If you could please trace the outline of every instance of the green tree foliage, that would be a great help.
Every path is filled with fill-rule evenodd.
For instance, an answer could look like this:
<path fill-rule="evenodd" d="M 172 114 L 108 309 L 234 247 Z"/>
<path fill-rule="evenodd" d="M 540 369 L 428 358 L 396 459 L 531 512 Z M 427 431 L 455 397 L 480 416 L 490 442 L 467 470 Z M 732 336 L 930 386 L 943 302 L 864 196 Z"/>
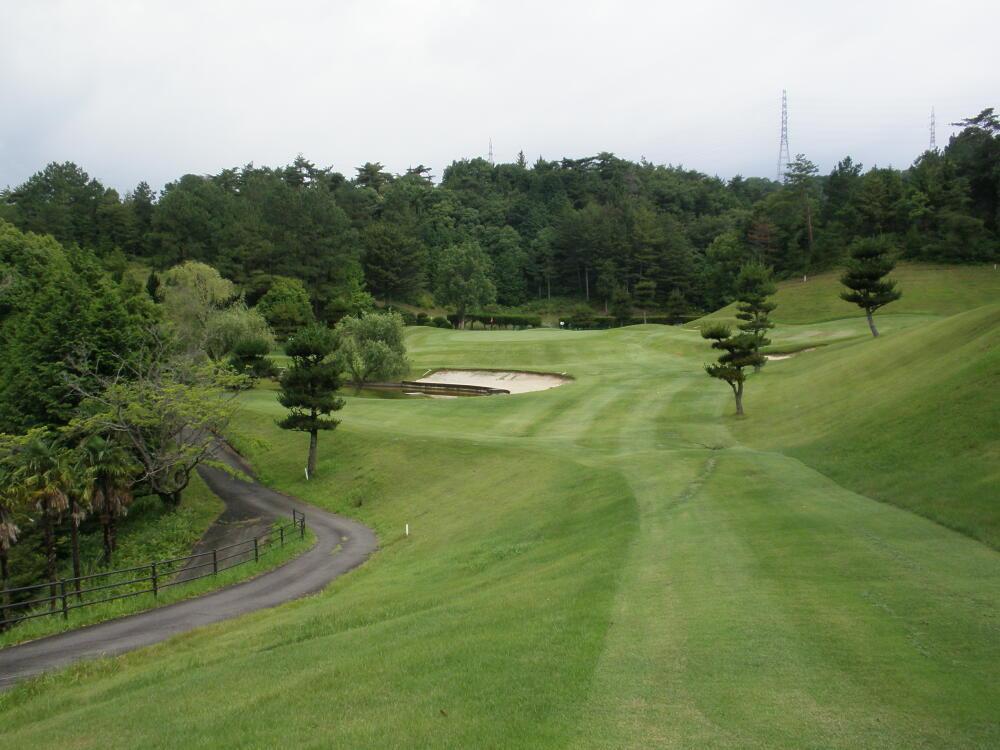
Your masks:
<path fill-rule="evenodd" d="M 177 507 L 196 467 L 213 458 L 217 448 L 217 436 L 224 432 L 237 407 L 232 392 L 240 387 L 242 379 L 227 368 L 214 363 L 194 364 L 182 357 L 171 357 L 169 344 L 156 340 L 154 350 L 146 352 L 140 359 L 140 365 L 120 368 L 110 375 L 96 375 L 94 359 L 79 363 L 78 370 L 85 375 L 72 386 L 82 400 L 77 414 L 67 427 L 73 434 L 83 436 L 96 435 L 126 450 L 139 469 L 132 486 L 135 496 L 156 495 L 168 506 Z"/>
<path fill-rule="evenodd" d="M 201 346 L 203 351 L 212 359 L 218 361 L 231 354 L 241 342 L 250 341 L 260 342 L 270 350 L 274 345 L 274 337 L 263 315 L 256 309 L 248 309 L 242 300 L 237 300 L 225 308 L 214 312 L 206 322 Z"/>
<path fill-rule="evenodd" d="M 670 323 L 675 325 L 684 321 L 690 310 L 690 306 L 683 293 L 679 288 L 674 288 L 671 292 L 666 301 L 665 310 L 666 315 Z"/>
<path fill-rule="evenodd" d="M 643 323 L 647 321 L 648 308 L 652 305 L 655 298 L 656 288 L 656 282 L 649 279 L 644 279 L 639 281 L 635 285 L 634 294 L 636 303 L 640 306 L 643 314 Z"/>
<path fill-rule="evenodd" d="M 361 235 L 365 279 L 372 294 L 383 299 L 409 300 L 422 288 L 424 272 L 424 249 L 418 238 L 407 232 L 405 226 L 383 220 L 371 224 L 362 230 Z"/>
<path fill-rule="evenodd" d="M 344 317 L 336 327 L 338 343 L 337 360 L 355 387 L 359 388 L 367 382 L 389 380 L 405 374 L 409 368 L 404 339 L 404 325 L 402 317 L 397 312 L 369 313 L 360 317 Z"/>
<path fill-rule="evenodd" d="M 13 451 L 13 438 L 0 434 L 0 588 L 3 592 L 3 598 L 0 602 L 0 620 L 8 619 L 7 609 L 12 601 L 8 590 L 11 586 L 10 579 L 10 564 L 9 555 L 11 548 L 17 541 L 20 530 L 16 522 L 16 514 L 20 509 L 23 497 L 15 477 L 16 464 Z"/>
<path fill-rule="evenodd" d="M 885 237 L 856 240 L 852 245 L 846 271 L 841 278 L 841 282 L 848 289 L 839 295 L 846 301 L 856 304 L 865 311 L 873 337 L 879 336 L 873 317 L 875 311 L 901 297 L 901 293 L 897 288 L 894 280 L 883 278 L 895 268 L 894 252 L 889 240 Z"/>
<path fill-rule="evenodd" d="M 797 154 L 795 159 L 788 166 L 785 176 L 786 183 L 790 190 L 796 194 L 802 206 L 803 215 L 807 230 L 809 258 L 811 262 L 814 251 L 814 239 L 813 216 L 815 201 L 814 194 L 815 177 L 818 173 L 818 169 L 815 164 L 806 158 L 804 154 Z"/>
<path fill-rule="evenodd" d="M 273 334 L 263 314 L 257 309 L 248 309 L 243 299 L 237 296 L 235 285 L 209 265 L 195 261 L 188 261 L 164 272 L 159 292 L 169 333 L 177 343 L 180 351 L 190 356 L 204 355 L 214 360 L 221 360 L 230 354 L 238 342 L 250 339 L 260 339 L 270 347 L 274 344 Z"/>
<path fill-rule="evenodd" d="M 14 481 L 25 498 L 38 514 L 38 522 L 42 529 L 45 554 L 45 575 L 50 584 L 50 597 L 57 595 L 58 563 L 56 540 L 56 528 L 63 515 L 70 507 L 69 493 L 71 492 L 72 480 L 66 451 L 55 434 L 43 428 L 29 430 L 21 439 L 15 453 Z M 49 606 L 55 608 L 54 600 Z"/>
<path fill-rule="evenodd" d="M 0 301 L 0 431 L 22 432 L 32 427 L 66 424 L 80 399 L 67 387 L 72 374 L 71 360 L 84 350 L 97 362 L 95 374 L 110 374 L 124 362 L 135 362 L 154 326 L 155 310 L 141 289 L 127 289 L 111 280 L 91 253 L 78 249 L 69 254 L 50 238 L 20 232 L 10 225 L 0 221 L 0 276 L 6 275 L 7 287 Z"/>
<path fill-rule="evenodd" d="M 733 334 L 729 326 L 722 324 L 715 324 L 702 329 L 701 333 L 702 337 L 712 341 L 712 348 L 722 351 L 716 363 L 706 365 L 706 371 L 709 376 L 722 380 L 730 386 L 735 397 L 736 415 L 744 416 L 743 402 L 744 388 L 747 376 L 746 368 L 751 367 L 759 369 L 767 359 L 757 349 L 757 338 L 749 333 Z"/>
<path fill-rule="evenodd" d="M 391 176 L 379 162 L 369 162 L 358 168 L 354 180 L 298 157 L 291 165 L 275 168 L 244 166 L 205 176 L 188 174 L 167 185 L 158 199 L 144 182 L 122 198 L 71 164 L 54 164 L 0 196 L 0 213 L 25 230 L 51 232 L 65 245 L 89 248 L 115 276 L 124 270 L 125 252 L 165 269 L 189 259 L 208 263 L 245 290 L 252 305 L 263 277 L 284 276 L 299 279 L 309 292 L 317 318 L 327 323 L 371 307 L 371 296 L 416 301 L 436 290 L 442 262 L 450 247 L 476 241 L 492 262 L 486 273 L 501 304 L 514 305 L 553 295 L 608 302 L 615 287 L 647 279 L 656 283 L 655 305 L 678 287 L 694 309 L 712 309 L 731 301 L 738 268 L 751 259 L 769 265 L 780 279 L 841 264 L 853 239 L 889 234 L 905 258 L 952 262 L 996 261 L 998 242 L 1000 127 L 993 108 L 955 124 L 961 128 L 943 150 L 922 154 L 909 169 L 865 168 L 847 157 L 823 177 L 804 155 L 791 162 L 786 182 L 738 176 L 727 182 L 692 170 L 625 160 L 606 152 L 578 159 L 494 165 L 480 158 L 452 162 L 435 185 L 425 164 Z"/>
<path fill-rule="evenodd" d="M 266 339 L 260 338 L 248 338 L 237 341 L 233 347 L 230 359 L 230 365 L 234 371 L 246 378 L 246 387 L 253 387 L 259 379 L 276 377 L 278 373 L 277 368 L 272 360 L 268 357 L 272 347 Z"/>
<path fill-rule="evenodd" d="M 737 304 L 736 316 L 741 322 L 738 326 L 739 330 L 753 337 L 755 351 L 758 351 L 769 344 L 770 340 L 766 337 L 767 331 L 775 326 L 768 316 L 777 306 L 767 299 L 776 292 L 776 286 L 773 281 L 771 269 L 755 262 L 744 266 L 737 277 L 735 285 Z M 755 368 L 760 369 L 763 362 Z"/>
<path fill-rule="evenodd" d="M 489 258 L 479 245 L 473 241 L 468 241 L 461 244 L 449 247 L 442 253 L 439 264 L 436 297 L 439 302 L 455 309 L 459 328 L 464 327 L 465 317 L 468 311 L 477 309 L 496 301 L 496 288 L 490 279 L 491 265 Z"/>
<path fill-rule="evenodd" d="M 83 496 L 88 506 L 93 509 L 102 527 L 104 551 L 103 563 L 107 566 L 112 565 L 113 554 L 117 546 L 117 521 L 126 515 L 133 498 L 132 487 L 141 472 L 141 467 L 126 449 L 109 439 L 92 433 L 85 438 L 75 452 L 74 472 L 84 487 Z"/>
<path fill-rule="evenodd" d="M 631 320 L 632 314 L 632 299 L 624 286 L 620 286 L 615 289 L 612 295 L 609 306 L 610 313 L 618 326 L 625 325 Z"/>
<path fill-rule="evenodd" d="M 320 430 L 334 430 L 340 421 L 328 416 L 344 407 L 344 400 L 335 395 L 340 386 L 340 366 L 335 360 L 338 338 L 334 331 L 322 326 L 315 325 L 304 328 L 291 337 L 286 346 L 286 352 L 292 360 L 292 365 L 281 374 L 278 402 L 291 412 L 278 423 L 281 428 L 309 433 L 310 439 L 307 467 L 308 476 L 314 476 L 316 471 L 318 436 Z"/>

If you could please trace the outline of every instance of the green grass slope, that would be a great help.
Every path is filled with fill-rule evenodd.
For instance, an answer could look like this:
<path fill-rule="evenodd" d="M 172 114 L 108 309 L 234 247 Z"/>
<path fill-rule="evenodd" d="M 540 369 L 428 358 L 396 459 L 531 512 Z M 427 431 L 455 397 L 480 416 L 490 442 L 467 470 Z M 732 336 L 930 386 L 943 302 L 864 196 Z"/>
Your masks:
<path fill-rule="evenodd" d="M 897 280 L 903 293 L 902 298 L 876 314 L 881 318 L 902 314 L 944 316 L 951 315 L 1000 300 L 1000 271 L 995 271 L 992 265 L 972 266 L 951 266 L 906 263 L 898 265 L 890 277 Z M 846 318 L 863 317 L 864 313 L 859 308 L 840 299 L 839 294 L 842 289 L 839 270 L 808 277 L 807 282 L 797 279 L 781 282 L 774 300 L 778 306 L 773 315 L 775 321 L 782 324 L 813 324 Z M 735 312 L 735 305 L 730 305 L 702 319 L 732 319 Z"/>
<path fill-rule="evenodd" d="M 792 455 L 863 495 L 899 505 L 1000 548 L 1000 393 L 996 390 L 1000 379 L 1000 303 L 910 328 L 895 335 L 838 345 L 767 364 L 766 375 L 748 385 L 751 418 L 735 423 L 735 434 L 747 444 Z"/>
<path fill-rule="evenodd" d="M 985 747 L 1000 744 L 1000 552 L 920 516 L 865 496 L 790 454 L 783 444 L 769 450 L 726 416 L 732 408 L 728 389 L 704 375 L 707 348 L 696 332 L 660 325 L 605 331 L 472 332 L 419 329 L 407 331 L 414 367 L 477 366 L 570 372 L 574 382 L 539 394 L 450 400 L 348 398 L 337 432 L 321 436 L 319 472 L 310 483 L 301 474 L 308 438 L 277 430 L 274 394 L 260 389 L 247 395 L 237 435 L 269 482 L 314 503 L 356 516 L 377 529 L 383 547 L 368 563 L 314 597 L 188 634 L 156 647 L 49 676 L 0 696 L 4 738 L 13 747 L 311 747 L 560 748 Z M 778 364 L 750 384 L 751 421 L 781 380 Z M 887 347 L 908 333 L 894 331 L 875 344 Z M 804 368 L 812 353 L 780 364 Z"/>

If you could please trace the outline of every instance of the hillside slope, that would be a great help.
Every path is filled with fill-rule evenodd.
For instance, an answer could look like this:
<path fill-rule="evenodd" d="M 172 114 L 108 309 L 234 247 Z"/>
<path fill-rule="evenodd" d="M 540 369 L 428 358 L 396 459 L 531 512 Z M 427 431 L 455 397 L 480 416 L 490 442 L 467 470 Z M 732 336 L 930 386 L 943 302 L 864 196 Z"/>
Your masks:
<path fill-rule="evenodd" d="M 877 314 L 881 317 L 904 314 L 944 316 L 951 315 L 1000 300 L 1000 271 L 995 271 L 992 265 L 968 266 L 951 266 L 907 263 L 899 265 L 891 274 L 903 292 L 903 297 Z M 840 271 L 832 271 L 810 277 L 804 282 L 800 279 L 781 282 L 774 300 L 778 305 L 772 317 L 776 322 L 787 324 L 808 324 L 864 316 L 859 308 L 840 299 Z M 699 320 L 731 319 L 735 312 L 735 305 L 729 305 Z"/>
<path fill-rule="evenodd" d="M 1000 304 L 994 304 L 875 339 L 869 338 L 831 346 L 784 361 L 773 362 L 749 384 L 748 418 L 731 425 L 740 440 L 758 448 L 780 451 L 801 460 L 858 493 L 904 507 L 994 546 L 1000 548 L 1000 513 L 996 489 L 1000 484 L 1000 399 L 996 387 L 1000 379 L 1000 349 L 996 346 L 1000 325 Z"/>

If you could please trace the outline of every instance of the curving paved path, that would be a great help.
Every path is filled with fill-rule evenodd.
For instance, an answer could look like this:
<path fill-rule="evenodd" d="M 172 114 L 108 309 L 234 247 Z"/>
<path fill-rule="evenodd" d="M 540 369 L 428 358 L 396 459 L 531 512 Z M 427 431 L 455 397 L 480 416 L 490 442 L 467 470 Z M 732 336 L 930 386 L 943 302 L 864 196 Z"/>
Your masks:
<path fill-rule="evenodd" d="M 322 510 L 253 482 L 240 481 L 218 469 L 203 467 L 198 470 L 208 485 L 230 507 L 238 506 L 265 517 L 289 517 L 293 508 L 303 513 L 317 540 L 312 548 L 281 566 L 257 577 L 196 598 L 175 603 L 123 618 L 89 626 L 18 645 L 0 649 L 0 691 L 11 687 L 16 681 L 84 659 L 115 655 L 152 644 L 195 628 L 280 604 L 321 590 L 333 579 L 358 566 L 378 547 L 376 537 L 369 528 L 357 522 Z M 224 446 L 220 458 L 245 472 L 249 469 L 236 454 Z"/>

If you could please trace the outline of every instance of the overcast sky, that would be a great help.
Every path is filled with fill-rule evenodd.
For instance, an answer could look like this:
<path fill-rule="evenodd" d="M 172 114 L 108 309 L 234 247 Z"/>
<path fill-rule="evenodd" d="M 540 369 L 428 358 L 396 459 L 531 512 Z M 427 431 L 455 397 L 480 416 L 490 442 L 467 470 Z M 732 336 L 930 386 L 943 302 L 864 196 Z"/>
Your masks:
<path fill-rule="evenodd" d="M 453 159 L 486 155 L 491 136 L 497 161 L 512 161 L 522 148 L 530 161 L 613 152 L 623 157 L 678 164 L 712 174 L 774 176 L 778 146 L 781 89 L 788 90 L 791 153 L 804 152 L 826 172 L 846 153 L 868 165 L 907 166 L 927 145 L 930 108 L 936 107 L 938 144 L 946 144 L 951 122 L 1000 104 L 1000 1 L 856 2 L 583 2 L 293 1 L 185 2 L 0 0 L 0 186 L 19 183 L 51 161 L 72 160 L 106 183 L 125 191 L 144 178 L 156 189 L 185 173 L 213 173 L 227 166 L 287 164 L 298 154 L 349 175 L 364 161 L 381 161 L 394 173 L 421 162 L 432 166 L 436 177 Z"/>

